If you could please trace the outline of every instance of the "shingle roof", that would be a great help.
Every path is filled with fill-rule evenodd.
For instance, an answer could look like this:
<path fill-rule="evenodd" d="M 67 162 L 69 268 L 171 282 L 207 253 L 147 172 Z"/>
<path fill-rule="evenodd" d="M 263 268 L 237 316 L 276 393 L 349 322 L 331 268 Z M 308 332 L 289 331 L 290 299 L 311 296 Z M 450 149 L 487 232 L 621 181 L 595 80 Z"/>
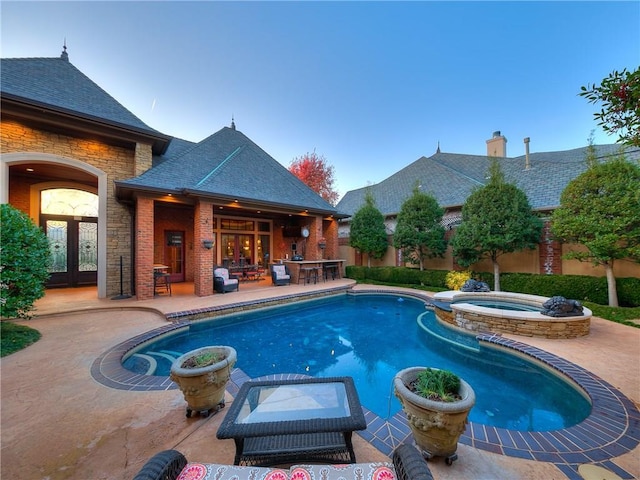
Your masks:
<path fill-rule="evenodd" d="M 0 88 L 2 97 L 76 116 L 92 121 L 109 124 L 156 137 L 162 137 L 166 149 L 163 154 L 153 156 L 153 168 L 138 177 L 116 183 L 119 188 L 182 191 L 209 196 L 230 197 L 255 201 L 260 203 L 304 209 L 325 214 L 336 214 L 338 210 L 323 199 L 243 134 L 235 129 L 225 128 L 198 143 L 175 138 L 166 146 L 169 137 L 149 127 L 69 62 L 65 53 L 59 58 L 33 58 L 1 59 Z"/>
<path fill-rule="evenodd" d="M 193 144 L 180 140 L 174 149 L 170 148 L 162 158 L 156 158 L 156 166 L 140 176 L 116 183 L 121 188 L 164 190 L 168 192 L 182 192 L 187 191 L 192 194 L 252 200 L 268 204 L 291 207 L 334 214 L 337 210 L 242 133 L 232 128 L 225 127 L 200 142 Z"/>
<path fill-rule="evenodd" d="M 375 200 L 376 207 L 386 216 L 397 214 L 400 210 L 403 202 L 410 196 L 415 185 L 419 185 L 421 191 L 433 195 L 443 208 L 460 208 L 473 189 L 483 186 L 487 180 L 488 170 L 493 157 L 438 152 L 430 157 L 422 157 L 379 183 L 374 185 L 347 192 L 335 207 L 344 214 L 352 215 L 363 205 L 366 192 L 370 191 Z M 526 157 L 497 158 L 507 181 L 515 184 L 525 192 L 533 209 L 542 210 L 552 209 L 559 205 L 560 195 L 568 183 L 586 169 L 586 147 L 565 151 L 533 153 L 529 155 L 530 169 L 525 169 Z M 595 145 L 596 157 L 604 159 L 618 153 L 621 145 Z M 627 160 L 640 159 L 640 149 L 635 148 L 626 150 Z"/>
<path fill-rule="evenodd" d="M 89 119 L 105 120 L 115 125 L 127 127 L 150 134 L 157 135 L 161 133 L 149 127 L 69 62 L 63 57 L 58 58 L 23 58 L 1 59 L 0 69 L 0 89 L 2 96 L 22 99 L 29 103 L 38 104 L 62 111 L 73 112 Z"/>

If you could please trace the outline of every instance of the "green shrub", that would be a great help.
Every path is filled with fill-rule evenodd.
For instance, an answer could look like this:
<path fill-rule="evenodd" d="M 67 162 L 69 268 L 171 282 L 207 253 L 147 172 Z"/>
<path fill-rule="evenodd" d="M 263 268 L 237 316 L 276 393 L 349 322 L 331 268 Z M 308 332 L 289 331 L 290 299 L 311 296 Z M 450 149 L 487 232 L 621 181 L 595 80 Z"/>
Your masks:
<path fill-rule="evenodd" d="M 361 282 L 374 282 L 401 285 L 412 285 L 433 287 L 439 289 L 446 289 L 445 280 L 447 272 L 439 270 L 425 270 L 421 271 L 417 268 L 397 267 L 378 267 L 346 266 L 346 277 Z"/>
<path fill-rule="evenodd" d="M 7 204 L 2 204 L 0 215 L 1 222 L 0 261 L 0 305 L 2 309 L 2 317 L 8 318 L 17 317 L 26 318 L 30 317 L 34 302 L 44 295 L 44 287 L 49 275 L 47 269 L 50 257 L 48 241 L 42 230 L 36 226 L 26 214 Z"/>
<path fill-rule="evenodd" d="M 566 298 L 603 305 L 608 305 L 608 291 L 605 277 L 599 277 L 572 275 L 550 275 L 515 273 L 501 273 L 501 288 L 505 291 L 537 295 L 549 297 L 558 295 Z M 451 273 L 443 270 L 421 270 L 403 267 L 372 267 L 346 266 L 346 276 L 360 282 L 385 283 L 391 284 L 430 287 L 434 289 L 451 289 L 447 284 L 447 276 Z M 617 278 L 617 286 L 619 305 L 625 307 L 640 307 L 640 278 Z M 474 279 L 493 285 L 493 274 L 488 272 L 479 272 L 472 275 Z"/>
<path fill-rule="evenodd" d="M 505 291 L 537 295 L 549 297 L 559 295 L 569 299 L 574 299 L 583 302 L 591 302 L 603 305 L 608 305 L 608 292 L 606 278 L 580 275 L 550 275 L 515 273 L 502 273 L 501 278 L 501 288 Z M 634 278 L 620 278 L 616 280 L 620 306 L 632 307 L 640 305 L 640 279 Z M 477 275 L 479 279 L 493 285 L 493 274 L 482 272 Z"/>

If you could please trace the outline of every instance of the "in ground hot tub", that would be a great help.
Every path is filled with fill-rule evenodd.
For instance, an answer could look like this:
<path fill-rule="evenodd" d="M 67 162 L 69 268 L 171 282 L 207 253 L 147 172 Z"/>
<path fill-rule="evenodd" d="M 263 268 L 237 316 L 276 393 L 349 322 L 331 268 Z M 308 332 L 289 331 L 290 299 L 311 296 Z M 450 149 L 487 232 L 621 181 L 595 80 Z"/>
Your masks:
<path fill-rule="evenodd" d="M 543 304 L 550 298 L 540 296 L 509 292 L 473 292 L 447 291 L 434 294 L 434 311 L 439 320 L 469 331 L 481 333 L 507 333 L 535 337 L 564 339 L 581 337 L 589 334 L 592 312 L 584 307 L 582 316 L 553 317 L 542 314 Z"/>

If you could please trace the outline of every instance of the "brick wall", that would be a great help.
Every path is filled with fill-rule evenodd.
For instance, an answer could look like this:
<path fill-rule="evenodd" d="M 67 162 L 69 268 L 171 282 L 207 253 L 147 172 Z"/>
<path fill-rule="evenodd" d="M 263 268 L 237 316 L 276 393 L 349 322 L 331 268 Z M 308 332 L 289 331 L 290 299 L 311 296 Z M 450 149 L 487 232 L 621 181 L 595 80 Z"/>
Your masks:
<path fill-rule="evenodd" d="M 539 256 L 540 274 L 562 274 L 562 247 L 561 243 L 553 239 L 550 226 L 550 222 L 545 221 L 543 226 L 542 237 L 539 246 Z"/>
<path fill-rule="evenodd" d="M 153 298 L 154 294 L 154 281 L 153 274 L 154 254 L 153 249 L 149 247 L 153 245 L 154 237 L 154 201 L 149 198 L 138 197 L 136 204 L 135 229 L 136 233 L 136 268 L 135 273 L 136 295 L 138 300 L 143 300 Z"/>
<path fill-rule="evenodd" d="M 194 215 L 194 258 L 195 262 L 194 267 L 194 291 L 197 296 L 205 296 L 213 294 L 213 285 L 214 249 L 209 250 L 203 247 L 203 240 L 208 239 L 212 239 L 213 219 L 213 206 L 211 202 L 201 201 L 196 204 Z"/>
<path fill-rule="evenodd" d="M 189 282 L 194 281 L 194 257 L 193 252 L 195 247 L 193 234 L 194 224 L 194 211 L 193 207 L 183 207 L 162 205 L 156 204 L 154 211 L 154 263 L 165 264 L 167 260 L 164 258 L 165 244 L 165 231 L 180 231 L 184 232 L 183 242 L 184 258 L 185 262 L 184 267 L 185 281 Z"/>

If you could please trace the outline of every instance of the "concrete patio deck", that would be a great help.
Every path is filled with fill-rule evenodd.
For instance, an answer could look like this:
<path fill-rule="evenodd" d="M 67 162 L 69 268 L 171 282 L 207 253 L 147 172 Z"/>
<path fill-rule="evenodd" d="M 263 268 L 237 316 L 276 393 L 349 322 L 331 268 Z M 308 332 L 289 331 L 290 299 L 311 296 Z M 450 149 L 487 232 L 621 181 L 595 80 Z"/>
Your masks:
<path fill-rule="evenodd" d="M 96 382 L 90 373 L 94 361 L 108 349 L 134 336 L 168 324 L 164 314 L 301 293 L 353 284 L 344 279 L 311 285 L 273 287 L 264 282 L 242 284 L 239 292 L 202 297 L 192 295 L 192 284 L 174 284 L 172 297 L 159 296 L 151 300 L 98 300 L 94 289 L 51 290 L 36 304 L 38 318 L 21 322 L 42 332 L 42 339 L 26 349 L 1 359 L 1 477 L 27 479 L 131 479 L 150 456 L 163 449 L 176 448 L 195 460 L 231 463 L 234 455 L 234 442 L 217 440 L 215 433 L 228 408 L 208 418 L 185 418 L 184 401 L 179 390 L 142 392 L 112 389 Z M 564 358 L 602 378 L 638 405 L 640 401 L 640 330 L 593 318 L 590 336 L 573 340 L 552 340 L 510 337 Z M 449 468 L 441 458 L 428 463 L 436 479 L 571 479 L 553 463 L 527 460 L 502 455 L 460 444 L 458 448 L 459 459 Z M 610 458 L 611 463 L 626 473 L 623 478 L 640 478 L 640 449 L 636 443 L 629 452 Z M 354 443 L 358 461 L 386 460 L 385 455 L 356 433 Z M 227 394 L 227 404 L 234 400 Z"/>

